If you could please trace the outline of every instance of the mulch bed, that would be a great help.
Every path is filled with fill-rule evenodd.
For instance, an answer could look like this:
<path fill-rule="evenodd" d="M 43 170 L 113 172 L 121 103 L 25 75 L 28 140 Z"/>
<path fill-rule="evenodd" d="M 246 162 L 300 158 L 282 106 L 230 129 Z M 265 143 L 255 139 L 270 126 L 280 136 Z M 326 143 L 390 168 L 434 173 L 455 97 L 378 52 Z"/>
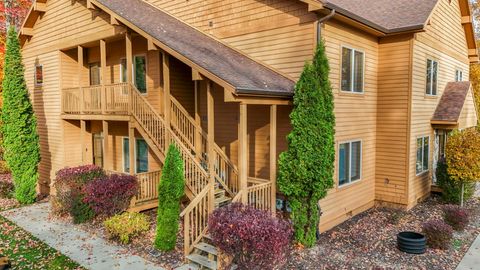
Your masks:
<path fill-rule="evenodd" d="M 399 251 L 396 247 L 396 236 L 398 232 L 410 230 L 417 231 L 422 231 L 422 223 L 430 219 L 441 219 L 441 210 L 442 202 L 438 196 L 433 196 L 408 212 L 383 208 L 374 208 L 359 215 L 323 234 L 314 248 L 294 251 L 284 269 L 413 269 L 455 269 L 472 243 L 480 232 L 480 198 L 470 200 L 466 205 L 471 214 L 469 227 L 463 232 L 455 232 L 451 247 L 447 250 L 440 250 L 428 249 L 424 255 L 410 255 Z"/>

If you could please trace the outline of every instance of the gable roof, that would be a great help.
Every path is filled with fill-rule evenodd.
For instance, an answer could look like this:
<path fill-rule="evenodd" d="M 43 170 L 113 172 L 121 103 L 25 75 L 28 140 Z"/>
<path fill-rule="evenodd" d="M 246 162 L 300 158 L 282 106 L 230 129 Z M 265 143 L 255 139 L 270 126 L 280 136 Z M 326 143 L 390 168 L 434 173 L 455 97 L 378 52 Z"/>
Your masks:
<path fill-rule="evenodd" d="M 445 89 L 440 101 L 432 118 L 432 122 L 439 122 L 454 123 L 458 122 L 461 113 L 465 103 L 471 84 L 467 80 L 462 82 L 452 82 L 448 83 Z"/>
<path fill-rule="evenodd" d="M 438 1 L 439 0 L 361 0 L 319 0 L 327 9 L 334 9 L 339 13 L 358 21 L 382 32 L 387 34 L 415 30 L 420 30 L 424 28 Z"/>

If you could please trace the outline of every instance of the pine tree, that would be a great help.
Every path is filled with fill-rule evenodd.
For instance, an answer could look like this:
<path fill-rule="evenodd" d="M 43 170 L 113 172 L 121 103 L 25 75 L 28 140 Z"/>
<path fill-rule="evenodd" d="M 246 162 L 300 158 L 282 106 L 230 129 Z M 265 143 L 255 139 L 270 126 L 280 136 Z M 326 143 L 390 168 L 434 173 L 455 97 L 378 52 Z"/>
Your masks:
<path fill-rule="evenodd" d="M 36 188 L 38 177 L 38 165 L 40 161 L 39 146 L 39 138 L 37 132 L 37 122 L 30 99 L 24 76 L 24 71 L 18 36 L 13 26 L 9 28 L 7 42 L 7 49 L 5 57 L 5 68 L 3 86 L 2 128 L 3 140 L 5 152 L 4 156 L 7 163 L 12 172 L 13 179 L 15 187 L 15 196 L 18 201 L 24 204 L 33 203 L 36 198 Z"/>
<path fill-rule="evenodd" d="M 333 180 L 335 153 L 334 132 L 335 123 L 333 95 L 329 80 L 329 66 L 323 41 L 318 44 L 312 63 L 306 63 L 300 78 L 295 87 L 294 107 L 290 117 L 292 125 L 292 132 L 287 136 L 288 150 L 280 155 L 278 183 L 280 189 L 288 198 L 292 212 L 292 218 L 296 241 L 308 247 L 313 246 L 316 241 L 316 233 L 319 220 L 319 211 L 318 202 L 327 195 L 328 189 L 332 188 L 334 184 Z"/>
<path fill-rule="evenodd" d="M 184 167 L 182 157 L 177 147 L 172 144 L 169 148 L 167 154 L 162 172 L 161 180 L 159 186 L 159 201 L 157 217 L 157 231 L 154 246 L 158 249 L 164 251 L 172 250 L 175 248 L 178 230 L 180 210 L 180 200 L 184 194 L 184 187 L 185 183 L 184 176 Z"/>

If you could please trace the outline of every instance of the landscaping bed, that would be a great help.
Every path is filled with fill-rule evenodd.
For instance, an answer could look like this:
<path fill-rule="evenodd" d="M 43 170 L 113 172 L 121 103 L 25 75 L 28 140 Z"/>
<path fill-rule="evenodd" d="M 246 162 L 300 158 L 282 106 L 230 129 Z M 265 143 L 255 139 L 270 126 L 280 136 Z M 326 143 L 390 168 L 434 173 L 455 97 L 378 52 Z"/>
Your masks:
<path fill-rule="evenodd" d="M 13 269 L 24 270 L 33 270 L 37 269 L 42 270 L 52 270 L 85 269 L 64 255 L 50 247 L 3 217 L 0 215 L 0 254 L 6 256 L 10 259 Z"/>
<path fill-rule="evenodd" d="M 6 191 L 4 191 L 6 185 L 12 185 L 12 189 L 13 187 L 11 176 L 11 174 L 0 174 L 0 212 L 3 211 L 17 207 L 20 205 L 16 199 L 12 198 L 10 197 L 12 196 L 4 196 L 8 194 L 2 194 Z"/>
<path fill-rule="evenodd" d="M 322 234 L 315 248 L 294 251 L 284 269 L 455 269 L 474 240 L 480 233 L 480 198 L 475 198 L 466 203 L 466 207 L 470 213 L 470 223 L 463 232 L 455 232 L 453 240 L 448 250 L 437 250 L 429 248 L 425 254 L 419 255 L 411 255 L 399 251 L 396 246 L 396 235 L 402 231 L 422 231 L 422 224 L 426 221 L 432 219 L 441 219 L 442 215 L 441 209 L 443 204 L 438 196 L 433 196 L 417 206 L 408 212 L 383 208 L 374 208 L 351 219 L 331 230 Z"/>

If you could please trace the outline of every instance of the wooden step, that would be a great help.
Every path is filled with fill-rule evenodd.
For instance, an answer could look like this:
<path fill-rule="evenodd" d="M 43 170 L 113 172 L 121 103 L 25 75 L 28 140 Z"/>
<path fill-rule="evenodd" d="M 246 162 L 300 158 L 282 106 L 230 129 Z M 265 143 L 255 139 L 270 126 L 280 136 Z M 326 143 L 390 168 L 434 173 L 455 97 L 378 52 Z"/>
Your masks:
<path fill-rule="evenodd" d="M 215 201 L 215 205 L 218 206 L 219 206 L 228 202 L 231 201 L 231 198 L 227 197 L 219 197 L 221 198 L 216 198 Z"/>
<path fill-rule="evenodd" d="M 191 254 L 186 257 L 189 261 L 190 261 L 200 265 L 200 266 L 205 267 L 212 270 L 216 270 L 217 268 L 217 262 L 208 260 L 208 258 L 204 256 L 197 254 Z"/>
<path fill-rule="evenodd" d="M 193 246 L 197 249 L 213 255 L 216 256 L 217 256 L 217 249 L 213 246 L 203 242 L 201 242 Z"/>
<path fill-rule="evenodd" d="M 216 198 L 225 196 L 225 190 L 223 189 L 216 189 L 215 192 L 215 196 Z"/>

